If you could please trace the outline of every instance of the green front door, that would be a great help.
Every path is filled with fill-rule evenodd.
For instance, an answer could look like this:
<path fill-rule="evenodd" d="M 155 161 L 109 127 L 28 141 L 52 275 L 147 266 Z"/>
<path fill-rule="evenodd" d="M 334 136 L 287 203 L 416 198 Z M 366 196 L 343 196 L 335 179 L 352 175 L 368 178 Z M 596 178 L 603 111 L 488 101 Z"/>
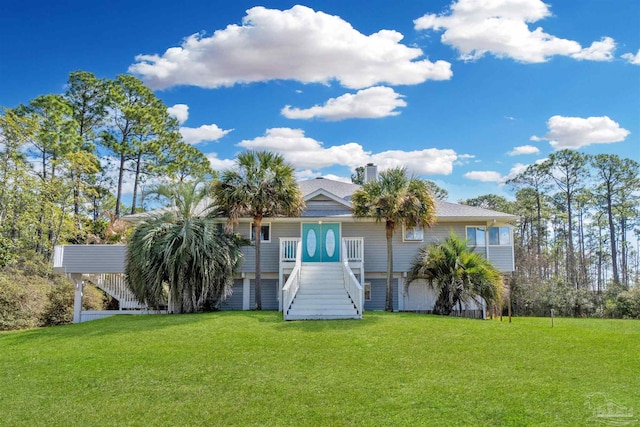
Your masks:
<path fill-rule="evenodd" d="M 339 262 L 340 258 L 340 223 L 302 223 L 302 247 L 303 253 L 302 262 Z"/>

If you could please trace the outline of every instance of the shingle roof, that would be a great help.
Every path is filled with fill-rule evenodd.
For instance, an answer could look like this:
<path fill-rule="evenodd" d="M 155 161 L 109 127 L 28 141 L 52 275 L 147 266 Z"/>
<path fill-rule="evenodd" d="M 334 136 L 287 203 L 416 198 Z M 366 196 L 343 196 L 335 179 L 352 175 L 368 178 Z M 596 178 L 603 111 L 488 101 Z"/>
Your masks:
<path fill-rule="evenodd" d="M 474 219 L 499 219 L 507 221 L 516 219 L 517 217 L 513 215 L 505 213 L 477 207 L 443 201 L 435 199 L 436 217 L 443 219 L 447 218 Z M 333 180 L 325 178 L 316 178 L 311 180 L 301 181 L 298 183 L 302 191 L 303 197 L 316 191 L 322 189 L 346 200 L 350 200 L 353 193 L 362 186 L 360 185 Z"/>
<path fill-rule="evenodd" d="M 466 217 L 473 218 L 482 217 L 489 217 L 497 219 L 515 219 L 516 216 L 509 214 L 473 206 L 465 205 L 438 200 L 435 200 L 436 211 L 437 217 Z"/>
<path fill-rule="evenodd" d="M 517 216 L 501 212 L 465 205 L 438 200 L 435 199 L 436 215 L 439 219 L 470 219 L 480 220 L 493 219 L 507 221 L 517 220 Z M 317 178 L 309 180 L 301 181 L 298 184 L 304 197 L 317 191 L 322 189 L 342 199 L 349 201 L 353 193 L 362 186 L 360 185 L 323 178 Z M 320 210 L 316 211 L 308 210 L 302 213 L 303 217 L 318 217 L 335 216 L 333 217 L 345 216 L 344 210 Z M 158 210 L 122 217 L 126 220 L 134 220 L 143 219 L 152 213 L 157 213 L 163 210 L 170 210 L 173 208 L 163 208 Z M 211 200 L 206 200 L 203 204 L 209 204 Z"/>
<path fill-rule="evenodd" d="M 345 200 L 350 200 L 351 196 L 356 190 L 360 188 L 360 185 L 323 178 L 316 178 L 314 179 L 297 182 L 304 197 L 320 189 L 323 189 L 328 192 Z"/>

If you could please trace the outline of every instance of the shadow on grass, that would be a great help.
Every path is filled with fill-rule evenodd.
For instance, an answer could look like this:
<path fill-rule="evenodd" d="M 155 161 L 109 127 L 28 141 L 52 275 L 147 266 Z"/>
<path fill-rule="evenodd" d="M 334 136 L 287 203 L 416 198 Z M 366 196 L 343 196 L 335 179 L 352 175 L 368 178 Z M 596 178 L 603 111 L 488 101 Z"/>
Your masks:
<path fill-rule="evenodd" d="M 247 321 L 256 321 L 262 324 L 272 324 L 275 330 L 284 332 L 294 330 L 312 332 L 350 330 L 362 328 L 380 321 L 381 317 L 398 314 L 389 314 L 382 312 L 366 312 L 363 319 L 325 320 L 308 320 L 284 321 L 281 313 L 274 310 L 267 310 L 253 311 L 223 311 L 189 314 L 164 314 L 116 315 L 111 317 L 75 324 L 39 328 L 28 330 L 0 332 L 0 344 L 11 346 L 23 345 L 35 342 L 44 343 L 62 342 L 68 339 L 79 340 L 98 337 L 104 337 L 115 334 L 133 334 L 178 327 L 216 320 L 231 319 L 243 319 Z"/>
<path fill-rule="evenodd" d="M 367 327 L 380 321 L 380 315 L 365 313 L 363 319 L 308 320 L 301 320 L 285 321 L 280 317 L 281 324 L 275 326 L 277 331 L 286 331 L 295 330 L 309 332 L 317 332 L 334 331 L 353 330 Z"/>
<path fill-rule="evenodd" d="M 193 324 L 206 320 L 206 314 L 199 313 L 197 314 L 151 314 L 129 315 L 117 315 L 110 317 L 81 323 L 38 328 L 29 330 L 15 331 L 0 333 L 0 343 L 7 345 L 22 345 L 33 341 L 46 342 L 61 341 L 69 339 L 79 339 L 116 334 L 121 334 L 152 331 L 189 324 Z"/>

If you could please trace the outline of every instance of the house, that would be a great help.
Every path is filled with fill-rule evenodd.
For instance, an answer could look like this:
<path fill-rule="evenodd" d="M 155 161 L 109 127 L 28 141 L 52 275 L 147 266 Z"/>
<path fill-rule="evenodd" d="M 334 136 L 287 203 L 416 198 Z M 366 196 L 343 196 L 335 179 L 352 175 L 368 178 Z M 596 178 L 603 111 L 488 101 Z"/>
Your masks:
<path fill-rule="evenodd" d="M 263 219 L 261 234 L 261 284 L 263 309 L 281 310 L 285 319 L 361 318 L 364 311 L 384 309 L 386 292 L 386 241 L 384 224 L 371 219 L 354 218 L 351 213 L 351 196 L 361 186 L 323 178 L 298 182 L 307 206 L 300 217 L 277 217 Z M 406 277 L 412 260 L 421 246 L 444 239 L 452 232 L 466 238 L 475 251 L 480 252 L 506 274 L 514 270 L 514 256 L 512 223 L 517 217 L 504 213 L 436 200 L 437 224 L 428 229 L 399 229 L 393 237 L 393 311 L 431 311 L 435 302 L 435 296 L 424 283 L 416 282 L 406 287 Z M 113 281 L 124 271 L 125 245 L 72 245 L 56 248 L 55 268 L 74 278 L 78 290 L 76 299 L 80 301 L 82 282 L 87 274 L 101 275 L 103 282 Z M 240 275 L 234 281 L 233 294 L 219 307 L 224 310 L 249 310 L 255 307 L 254 266 L 254 247 L 244 247 L 244 259 Z M 251 218 L 239 220 L 234 231 L 253 241 Z M 484 317 L 484 307 L 471 303 L 462 308 Z M 126 296 L 126 286 L 121 286 L 117 297 L 133 307 L 136 303 Z M 77 321 L 103 316 L 99 313 L 81 313 L 78 308 Z M 368 165 L 364 179 L 375 177 L 375 166 Z M 112 286 L 100 286 L 116 296 Z"/>

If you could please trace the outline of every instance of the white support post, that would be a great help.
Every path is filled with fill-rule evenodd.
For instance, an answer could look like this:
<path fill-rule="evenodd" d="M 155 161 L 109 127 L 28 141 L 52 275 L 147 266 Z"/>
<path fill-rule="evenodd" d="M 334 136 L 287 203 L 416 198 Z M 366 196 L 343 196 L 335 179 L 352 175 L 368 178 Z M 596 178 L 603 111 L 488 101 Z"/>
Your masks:
<path fill-rule="evenodd" d="M 81 323 L 81 317 L 83 297 L 83 292 L 84 282 L 82 279 L 82 275 L 78 274 L 71 274 L 71 279 L 73 280 L 75 289 L 74 296 L 74 300 L 73 323 Z"/>
<path fill-rule="evenodd" d="M 250 279 L 244 274 L 242 274 L 246 277 L 243 277 L 243 310 L 249 310 L 251 309 L 250 304 Z"/>
<path fill-rule="evenodd" d="M 404 311 L 404 297 L 405 277 L 404 277 L 406 273 L 402 273 L 401 277 L 399 277 L 397 282 L 398 290 L 397 295 L 398 293 L 398 311 Z"/>

